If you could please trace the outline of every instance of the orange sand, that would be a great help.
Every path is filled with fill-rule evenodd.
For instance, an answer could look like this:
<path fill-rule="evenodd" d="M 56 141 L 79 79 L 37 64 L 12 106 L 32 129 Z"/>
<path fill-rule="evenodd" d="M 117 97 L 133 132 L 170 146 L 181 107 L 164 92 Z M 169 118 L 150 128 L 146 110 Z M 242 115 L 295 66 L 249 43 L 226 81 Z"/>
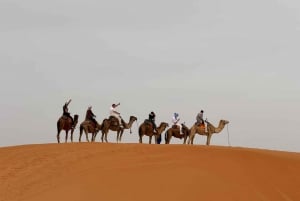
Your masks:
<path fill-rule="evenodd" d="M 300 200 L 300 153 L 241 148 L 234 148 L 214 146 L 164 145 L 96 143 L 69 143 L 67 144 L 55 144 L 29 145 L 0 148 L 0 201 L 91 201 L 95 200 L 112 201 L 129 201 L 140 200 L 144 201 L 171 200 L 197 201 L 202 200 L 242 201 L 267 200 L 271 201 L 284 200 Z"/>

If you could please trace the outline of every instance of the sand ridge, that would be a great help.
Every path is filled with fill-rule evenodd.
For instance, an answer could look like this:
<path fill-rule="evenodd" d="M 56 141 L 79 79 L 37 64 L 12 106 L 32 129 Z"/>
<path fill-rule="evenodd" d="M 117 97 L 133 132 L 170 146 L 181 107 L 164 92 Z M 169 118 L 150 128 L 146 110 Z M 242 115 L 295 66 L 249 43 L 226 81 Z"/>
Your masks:
<path fill-rule="evenodd" d="M 45 201 L 50 200 L 132 200 L 240 200 L 300 200 L 300 192 L 298 188 L 300 184 L 300 153 L 232 147 L 193 145 L 155 145 L 128 143 L 69 143 L 65 144 L 43 144 L 6 147 L 0 148 L 0 201 L 9 201 L 20 200 L 29 201 L 41 200 Z"/>

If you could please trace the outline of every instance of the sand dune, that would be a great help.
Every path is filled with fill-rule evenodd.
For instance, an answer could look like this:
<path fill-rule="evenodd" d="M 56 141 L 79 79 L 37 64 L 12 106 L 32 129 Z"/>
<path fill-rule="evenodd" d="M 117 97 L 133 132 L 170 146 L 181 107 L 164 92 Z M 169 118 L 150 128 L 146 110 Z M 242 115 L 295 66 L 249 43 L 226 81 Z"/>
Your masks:
<path fill-rule="evenodd" d="M 139 200 L 151 201 L 156 200 L 235 200 L 249 201 L 258 200 L 300 200 L 300 153 L 241 148 L 233 148 L 214 146 L 161 145 L 97 143 L 70 143 L 66 144 L 50 144 L 17 146 L 0 148 L 0 201 L 47 201 L 60 200 L 64 201 L 97 200 L 126 200 L 130 201 Z"/>

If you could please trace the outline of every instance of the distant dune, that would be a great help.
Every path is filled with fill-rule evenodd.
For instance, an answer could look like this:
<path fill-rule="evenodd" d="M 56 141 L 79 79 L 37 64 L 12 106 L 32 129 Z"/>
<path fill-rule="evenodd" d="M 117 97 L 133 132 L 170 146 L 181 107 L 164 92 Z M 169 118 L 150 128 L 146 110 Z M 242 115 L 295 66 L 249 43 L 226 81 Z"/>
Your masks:
<path fill-rule="evenodd" d="M 273 201 L 281 200 L 294 201 L 300 200 L 300 153 L 254 149 L 196 145 L 192 146 L 184 145 L 159 145 L 137 144 L 91 143 L 70 143 L 66 144 L 52 144 L 30 145 L 0 148 L 0 201 L 91 201 L 95 200 L 112 201 L 132 201 L 136 200 L 143 201 L 172 200 L 191 201 L 195 200 L 242 201 L 266 200 Z"/>

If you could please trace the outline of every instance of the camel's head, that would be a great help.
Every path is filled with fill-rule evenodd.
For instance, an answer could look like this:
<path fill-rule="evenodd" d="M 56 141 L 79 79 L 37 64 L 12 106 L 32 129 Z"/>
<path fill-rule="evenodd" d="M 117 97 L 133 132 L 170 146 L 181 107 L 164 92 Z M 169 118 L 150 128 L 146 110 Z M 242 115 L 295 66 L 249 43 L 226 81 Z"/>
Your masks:
<path fill-rule="evenodd" d="M 169 127 L 168 123 L 164 122 L 162 122 L 161 125 L 163 128 Z"/>
<path fill-rule="evenodd" d="M 185 121 L 184 123 L 181 123 L 182 129 L 187 129 L 187 126 L 185 125 Z"/>
<path fill-rule="evenodd" d="M 133 121 L 137 121 L 137 117 L 133 116 L 130 116 L 130 120 Z"/>
<path fill-rule="evenodd" d="M 79 117 L 78 113 L 77 115 L 76 113 L 74 116 L 74 122 L 77 122 Z"/>
<path fill-rule="evenodd" d="M 225 125 L 229 123 L 229 121 L 225 120 L 221 120 L 221 124 L 222 123 Z"/>

